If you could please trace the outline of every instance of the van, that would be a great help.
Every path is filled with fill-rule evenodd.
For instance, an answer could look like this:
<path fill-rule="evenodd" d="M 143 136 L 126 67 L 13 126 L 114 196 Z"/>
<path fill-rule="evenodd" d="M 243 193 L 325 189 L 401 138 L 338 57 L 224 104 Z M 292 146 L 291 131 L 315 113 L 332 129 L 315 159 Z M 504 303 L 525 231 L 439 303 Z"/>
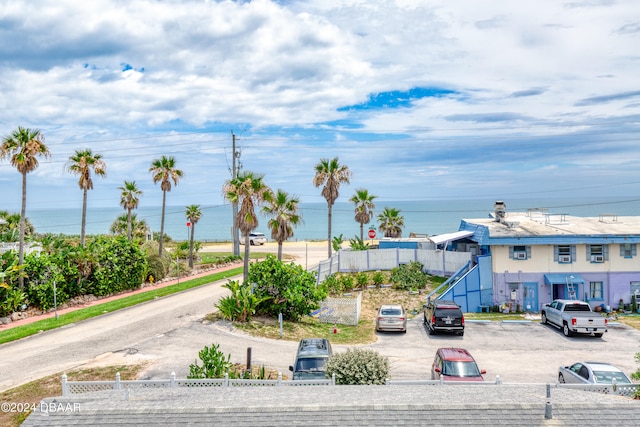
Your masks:
<path fill-rule="evenodd" d="M 293 374 L 292 380 L 303 380 L 326 379 L 326 374 L 325 366 L 327 361 L 332 354 L 332 350 L 331 345 L 327 339 L 323 338 L 307 338 L 300 341 L 297 352 L 294 365 L 289 366 L 289 369 Z"/>

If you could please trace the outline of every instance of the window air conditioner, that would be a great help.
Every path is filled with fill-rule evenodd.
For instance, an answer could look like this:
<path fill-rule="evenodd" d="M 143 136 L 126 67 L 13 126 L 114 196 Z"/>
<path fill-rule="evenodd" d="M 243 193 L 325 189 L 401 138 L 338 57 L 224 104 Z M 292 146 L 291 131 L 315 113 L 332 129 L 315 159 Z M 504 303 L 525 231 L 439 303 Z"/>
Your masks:
<path fill-rule="evenodd" d="M 571 256 L 569 255 L 560 255 L 559 258 L 559 262 L 562 263 L 571 263 Z"/>
<path fill-rule="evenodd" d="M 523 260 L 527 259 L 527 255 L 526 252 L 515 252 L 514 254 L 514 258 L 519 260 Z"/>
<path fill-rule="evenodd" d="M 591 262 L 600 263 L 604 262 L 604 256 L 602 255 L 592 255 L 591 258 Z"/>

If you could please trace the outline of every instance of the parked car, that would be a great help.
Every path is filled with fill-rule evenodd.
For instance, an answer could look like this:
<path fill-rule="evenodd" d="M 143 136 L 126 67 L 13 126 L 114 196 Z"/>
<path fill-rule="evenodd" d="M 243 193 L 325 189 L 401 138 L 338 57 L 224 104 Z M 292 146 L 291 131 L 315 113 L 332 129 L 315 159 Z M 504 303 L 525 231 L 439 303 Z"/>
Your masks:
<path fill-rule="evenodd" d="M 407 329 L 407 317 L 404 308 L 398 304 L 388 304 L 386 305 L 382 305 L 379 309 L 376 318 L 376 331 L 398 331 L 406 333 Z"/>
<path fill-rule="evenodd" d="M 455 302 L 446 300 L 430 301 L 423 306 L 424 323 L 428 329 L 429 334 L 433 335 L 440 332 L 455 333 L 463 337 L 464 333 L 464 317 L 461 308 Z"/>
<path fill-rule="evenodd" d="M 541 324 L 550 324 L 558 328 L 562 329 L 564 335 L 568 337 L 578 334 L 588 334 L 597 337 L 602 337 L 605 332 L 607 332 L 608 322 L 606 318 L 597 313 L 592 312 L 590 305 L 586 302 L 577 300 L 565 300 L 559 299 L 543 306 L 541 312 Z"/>
<path fill-rule="evenodd" d="M 266 237 L 263 233 L 259 232 L 251 232 L 249 235 L 249 241 L 250 245 L 263 245 L 267 242 L 267 238 Z M 241 236 L 240 239 L 240 244 L 244 246 L 245 240 L 245 236 Z"/>
<path fill-rule="evenodd" d="M 294 365 L 289 366 L 289 370 L 293 373 L 292 380 L 324 379 L 326 375 L 325 365 L 329 357 L 333 354 L 330 342 L 324 338 L 305 338 L 300 341 L 296 355 Z"/>
<path fill-rule="evenodd" d="M 558 378 L 558 382 L 563 383 L 605 384 L 611 384 L 614 378 L 618 384 L 623 383 L 631 383 L 630 378 L 620 369 L 608 363 L 594 362 L 578 362 L 568 366 L 563 366 L 559 368 Z"/>
<path fill-rule="evenodd" d="M 441 378 L 445 381 L 484 381 L 483 375 L 487 372 L 479 369 L 475 360 L 467 350 L 462 348 L 439 348 L 436 353 L 431 370 L 431 380 L 440 380 Z"/>

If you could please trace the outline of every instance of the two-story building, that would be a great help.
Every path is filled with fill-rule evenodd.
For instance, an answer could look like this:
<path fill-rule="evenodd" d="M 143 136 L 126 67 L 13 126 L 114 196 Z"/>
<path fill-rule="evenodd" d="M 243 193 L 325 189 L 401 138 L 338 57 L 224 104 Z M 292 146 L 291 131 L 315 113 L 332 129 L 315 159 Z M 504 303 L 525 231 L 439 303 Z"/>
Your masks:
<path fill-rule="evenodd" d="M 640 238 L 640 217 L 619 217 L 613 214 L 602 214 L 597 217 L 576 217 L 564 214 L 553 214 L 540 209 L 523 212 L 507 212 L 505 202 L 496 202 L 494 212 L 486 218 L 461 220 L 459 230 L 465 232 L 462 239 L 449 243 L 458 250 L 469 251 L 477 254 L 474 265 L 453 283 L 442 298 L 453 299 L 467 311 L 476 311 L 483 307 L 498 305 L 509 305 L 513 311 L 517 307 L 524 311 L 538 312 L 543 304 L 559 298 L 587 300 L 593 307 L 604 305 L 617 308 L 621 300 L 626 304 L 630 303 L 632 295 L 636 295 L 640 304 L 640 260 L 637 249 Z"/>

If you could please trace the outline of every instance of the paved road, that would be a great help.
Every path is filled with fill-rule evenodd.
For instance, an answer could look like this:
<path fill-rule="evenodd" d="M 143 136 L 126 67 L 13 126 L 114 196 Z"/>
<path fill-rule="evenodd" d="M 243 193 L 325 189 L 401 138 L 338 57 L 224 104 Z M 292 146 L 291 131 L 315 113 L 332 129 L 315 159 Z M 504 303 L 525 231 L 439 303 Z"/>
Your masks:
<path fill-rule="evenodd" d="M 147 362 L 149 366 L 142 377 L 146 379 L 167 378 L 174 371 L 178 377 L 186 377 L 190 367 L 204 346 L 219 343 L 222 351 L 232 355 L 232 361 L 242 363 L 246 361 L 247 348 L 252 347 L 252 364 L 267 366 L 287 374 L 294 357 L 297 342 L 256 338 L 236 331 L 225 323 L 211 323 L 203 320 L 205 315 L 213 311 L 213 303 L 228 291 L 220 286 L 226 281 L 215 283 L 68 326 L 0 346 L 0 391 L 48 375 L 84 366 Z M 633 358 L 639 350 L 640 332 L 622 325 L 610 327 L 610 331 L 601 339 L 586 337 L 567 338 L 554 328 L 534 323 L 468 323 L 464 337 L 440 335 L 428 336 L 418 317 L 410 320 L 407 334 L 379 333 L 377 342 L 366 346 L 390 358 L 392 379 L 428 379 L 431 362 L 437 348 L 445 346 L 464 346 L 475 356 L 481 368 L 487 370 L 487 379 L 493 380 L 497 374 L 506 382 L 555 382 L 558 366 L 582 360 L 599 360 L 614 363 L 629 374 L 639 368 Z M 337 352 L 345 350 L 345 346 L 333 346 Z"/>

